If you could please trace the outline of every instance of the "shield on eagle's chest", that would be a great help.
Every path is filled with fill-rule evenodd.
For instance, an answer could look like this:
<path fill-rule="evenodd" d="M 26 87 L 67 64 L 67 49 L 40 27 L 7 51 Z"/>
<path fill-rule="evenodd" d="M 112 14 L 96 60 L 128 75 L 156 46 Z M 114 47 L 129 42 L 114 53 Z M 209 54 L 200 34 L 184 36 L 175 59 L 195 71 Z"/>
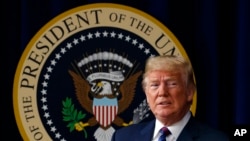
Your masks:
<path fill-rule="evenodd" d="M 118 103 L 117 98 L 112 98 L 112 99 L 105 97 L 99 99 L 98 98 L 94 98 L 93 101 L 93 112 L 96 119 L 99 123 L 101 126 L 106 127 L 110 125 L 114 120 L 117 114 L 118 110 Z"/>

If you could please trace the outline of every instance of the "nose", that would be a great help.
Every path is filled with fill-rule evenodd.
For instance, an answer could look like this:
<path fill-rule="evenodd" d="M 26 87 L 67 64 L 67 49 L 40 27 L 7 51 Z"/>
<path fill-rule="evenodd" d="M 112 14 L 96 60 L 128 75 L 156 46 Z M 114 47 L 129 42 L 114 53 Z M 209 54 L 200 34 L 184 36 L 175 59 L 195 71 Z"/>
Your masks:
<path fill-rule="evenodd" d="M 158 93 L 158 96 L 166 96 L 168 93 L 168 87 L 164 84 L 162 84 L 160 85 L 158 91 L 159 89 Z"/>

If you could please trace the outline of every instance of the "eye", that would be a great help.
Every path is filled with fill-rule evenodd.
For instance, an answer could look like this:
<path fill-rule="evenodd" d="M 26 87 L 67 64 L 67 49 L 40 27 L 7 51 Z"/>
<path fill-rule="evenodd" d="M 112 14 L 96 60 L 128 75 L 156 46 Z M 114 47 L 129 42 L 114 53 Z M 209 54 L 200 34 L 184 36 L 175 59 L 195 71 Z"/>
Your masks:
<path fill-rule="evenodd" d="M 168 81 L 167 84 L 168 87 L 173 88 L 171 87 L 176 87 L 178 83 L 176 82 L 178 81 Z"/>
<path fill-rule="evenodd" d="M 150 83 L 149 87 L 152 89 L 155 89 L 159 87 L 159 83 Z"/>

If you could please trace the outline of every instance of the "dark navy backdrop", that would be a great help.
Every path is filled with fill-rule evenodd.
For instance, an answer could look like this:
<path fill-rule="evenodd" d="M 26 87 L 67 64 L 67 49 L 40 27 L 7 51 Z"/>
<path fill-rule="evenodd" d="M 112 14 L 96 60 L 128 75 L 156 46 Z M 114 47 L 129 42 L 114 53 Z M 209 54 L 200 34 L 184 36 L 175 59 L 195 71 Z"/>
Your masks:
<path fill-rule="evenodd" d="M 170 29 L 183 45 L 194 67 L 198 89 L 198 99 L 196 117 L 205 122 L 230 134 L 235 125 L 250 125 L 250 94 L 249 90 L 250 86 L 250 60 L 249 56 L 250 52 L 250 1 L 246 0 L 231 0 L 227 1 L 221 0 L 203 0 L 183 1 L 177 0 L 173 1 L 167 0 L 97 0 L 23 0 L 15 2 L 11 0 L 2 4 L 1 13 L 2 33 L 1 70 L 1 115 L 0 117 L 1 121 L 1 131 L 7 134 L 1 133 L 1 137 L 16 141 L 21 140 L 15 121 L 13 109 L 12 92 L 14 76 L 17 65 L 23 51 L 28 43 L 40 28 L 57 15 L 62 13 L 68 10 L 81 5 L 99 2 L 106 2 L 119 3 L 137 8 L 153 16 L 160 21 Z"/>

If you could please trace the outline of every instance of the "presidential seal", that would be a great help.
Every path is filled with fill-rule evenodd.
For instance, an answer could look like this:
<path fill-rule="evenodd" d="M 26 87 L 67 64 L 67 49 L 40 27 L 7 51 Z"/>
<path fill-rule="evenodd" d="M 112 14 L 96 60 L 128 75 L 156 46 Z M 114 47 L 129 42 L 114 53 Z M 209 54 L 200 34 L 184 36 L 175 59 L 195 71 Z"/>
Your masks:
<path fill-rule="evenodd" d="M 141 87 L 141 77 L 145 60 L 151 56 L 171 54 L 182 56 L 188 58 L 187 54 L 180 43 L 170 30 L 150 15 L 134 8 L 118 4 L 104 3 L 98 3 L 81 6 L 67 11 L 59 15 L 43 26 L 31 40 L 25 49 L 19 62 L 15 75 L 13 100 L 15 115 L 19 130 L 24 140 L 49 141 L 55 140 L 62 141 L 79 140 L 102 141 L 110 141 L 114 131 L 120 128 L 141 122 L 150 118 L 150 110 L 145 99 L 145 95 Z M 195 100 L 191 112 L 195 112 L 196 101 Z"/>

